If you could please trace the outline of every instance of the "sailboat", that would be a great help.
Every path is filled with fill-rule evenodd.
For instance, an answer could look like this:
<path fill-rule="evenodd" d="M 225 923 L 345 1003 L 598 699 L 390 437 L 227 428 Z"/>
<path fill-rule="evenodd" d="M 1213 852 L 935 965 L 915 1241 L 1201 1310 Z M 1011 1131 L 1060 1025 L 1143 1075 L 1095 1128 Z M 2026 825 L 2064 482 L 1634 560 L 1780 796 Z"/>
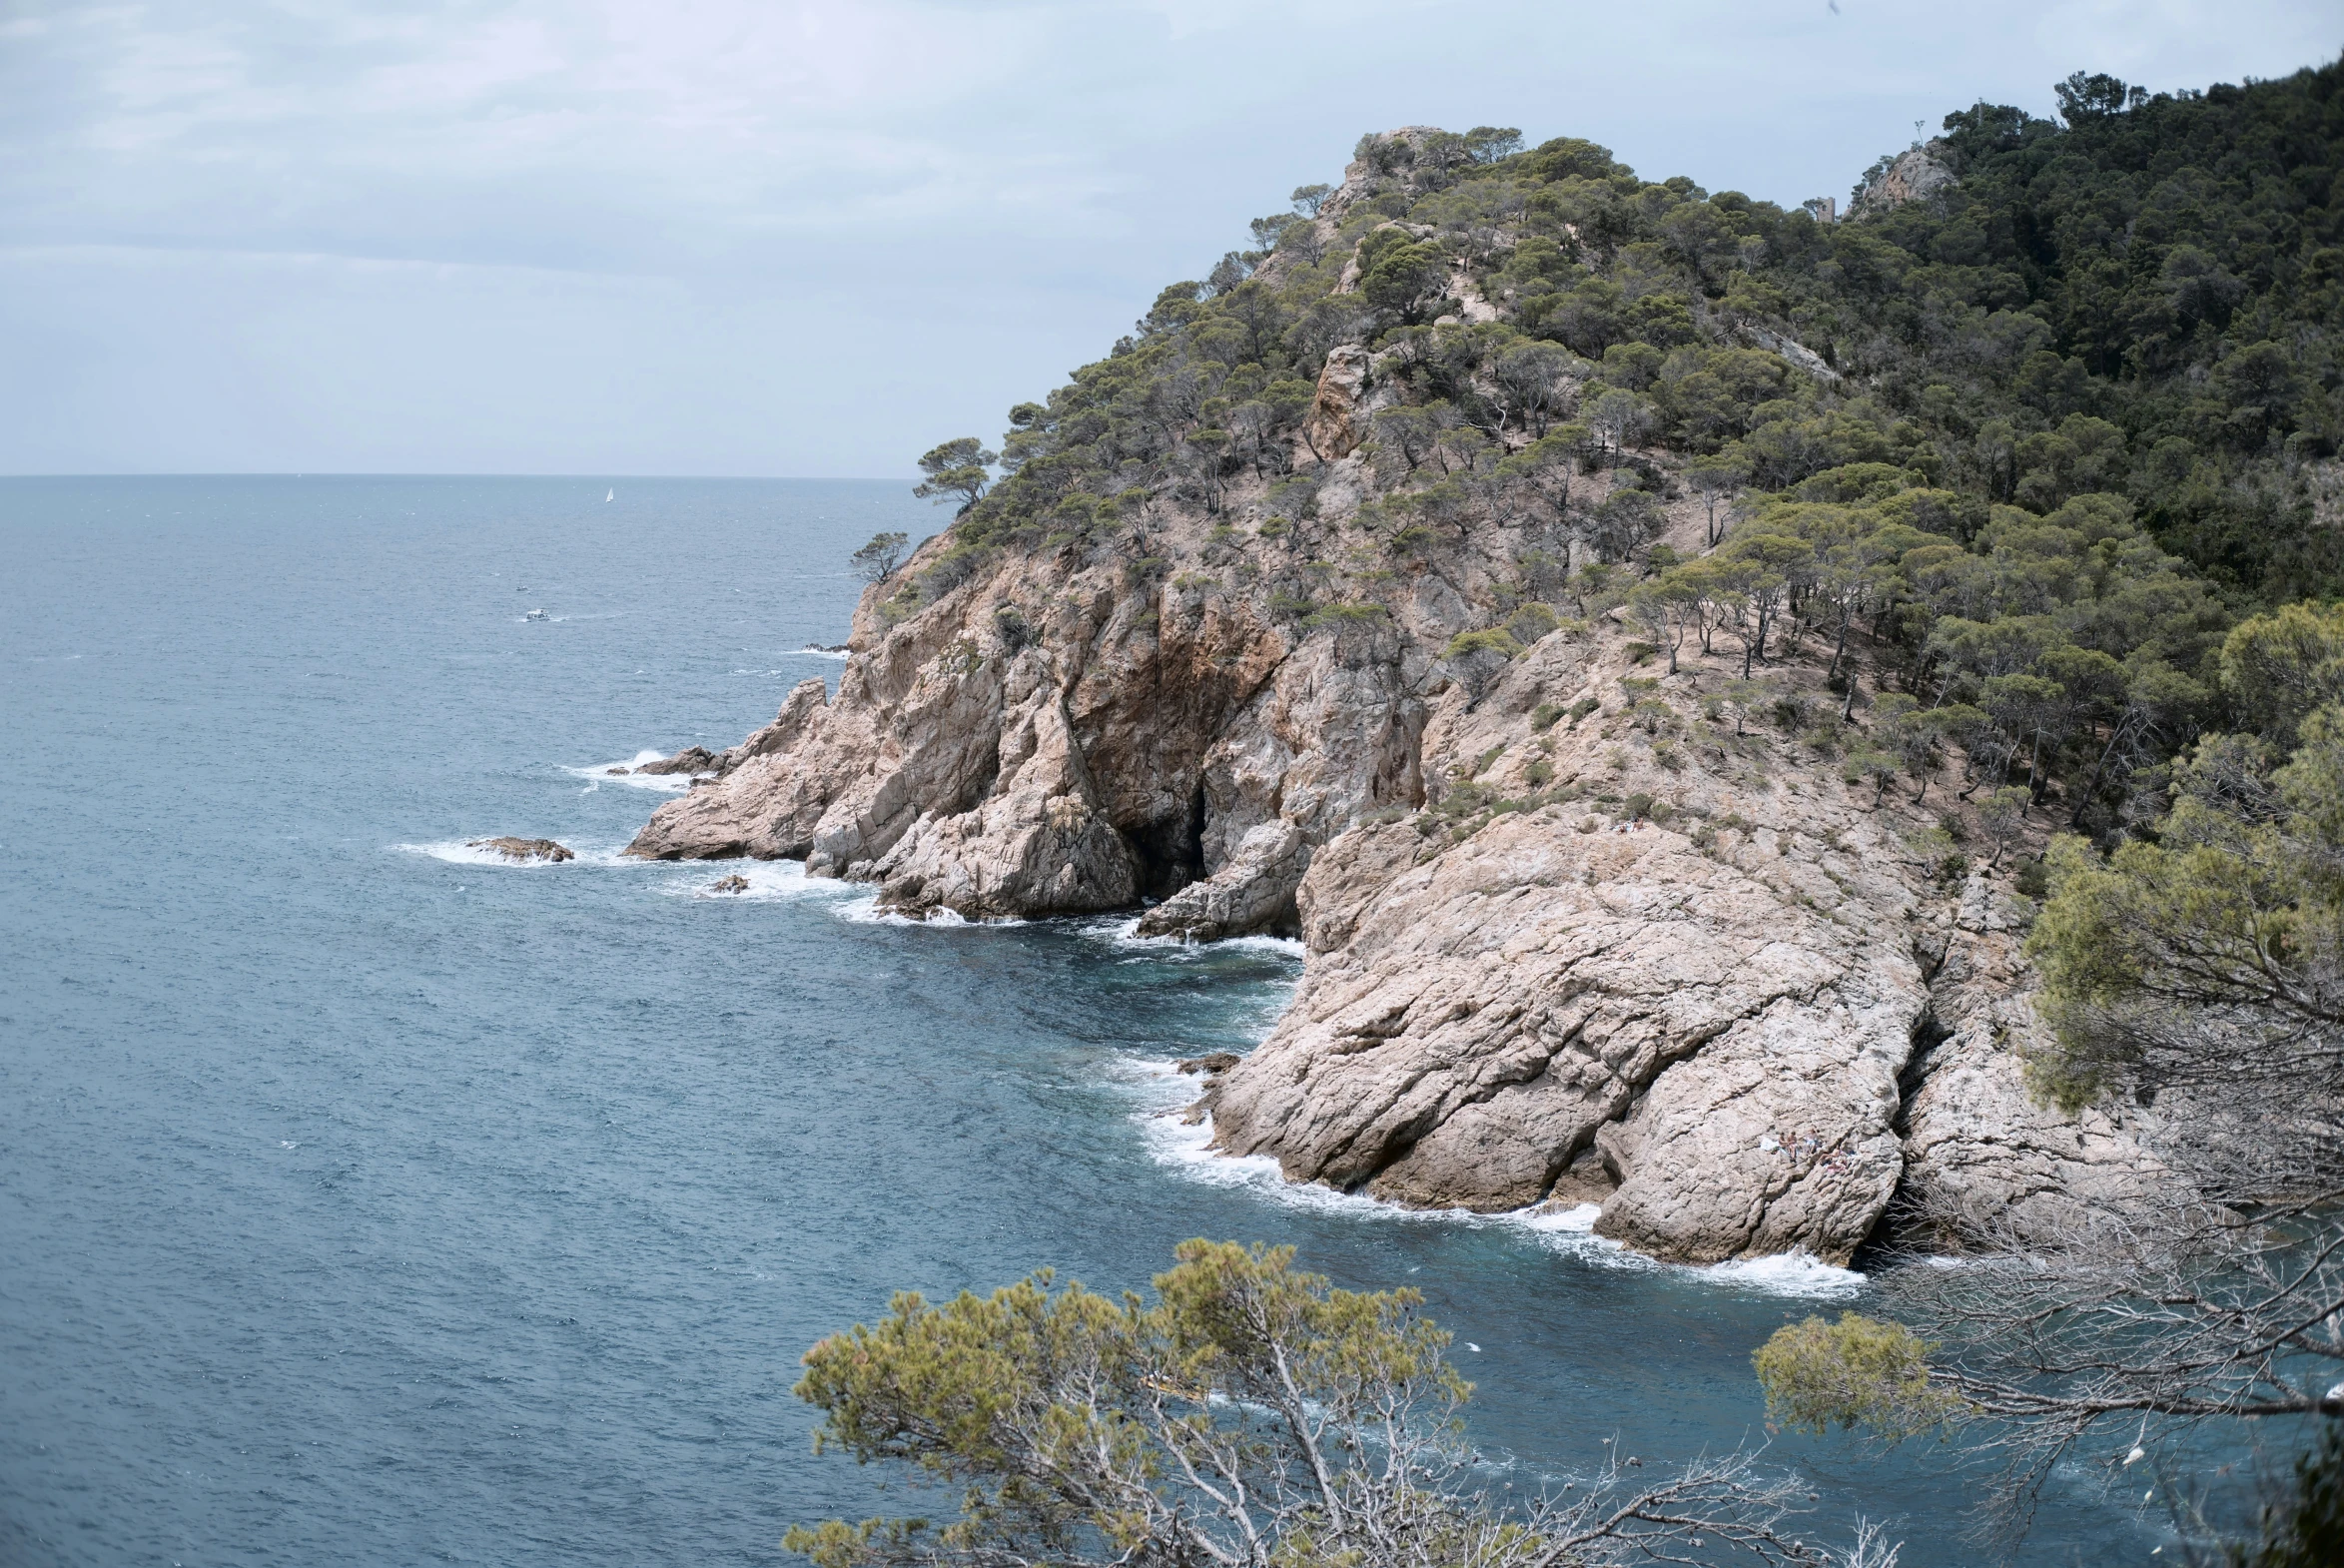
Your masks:
<path fill-rule="evenodd" d="M 606 492 L 606 502 L 613 501 L 615 497 L 615 492 L 613 487 Z"/>

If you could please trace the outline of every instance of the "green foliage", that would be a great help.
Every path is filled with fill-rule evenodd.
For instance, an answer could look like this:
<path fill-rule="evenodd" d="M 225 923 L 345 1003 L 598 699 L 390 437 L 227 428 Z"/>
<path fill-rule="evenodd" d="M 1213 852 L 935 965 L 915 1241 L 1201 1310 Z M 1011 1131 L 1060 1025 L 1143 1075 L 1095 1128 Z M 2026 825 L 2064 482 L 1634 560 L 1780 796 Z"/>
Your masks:
<path fill-rule="evenodd" d="M 2325 703 L 2344 700 L 2344 603 L 2325 608 L 2305 604 L 2284 606 L 2275 613 L 2243 622 L 2232 630 L 2220 650 L 2219 679 L 2240 727 L 2280 745 L 2291 744 L 2299 721 Z"/>
<path fill-rule="evenodd" d="M 2260 1543 L 2229 1552 L 2228 1559 L 2237 1568 L 2330 1568 L 2344 1560 L 2344 1424 L 2330 1420 L 2321 1431 L 2316 1448 L 2302 1456 L 2295 1467 L 2293 1496 L 2264 1510 Z"/>
<path fill-rule="evenodd" d="M 1926 795 L 1939 761 L 1958 766 L 1964 796 L 2014 787 L 2103 836 L 2139 819 L 2130 791 L 2207 724 L 2268 730 L 2271 681 L 2335 679 L 2291 639 L 2336 637 L 2303 619 L 2208 663 L 2236 615 L 2292 595 L 2343 590 L 2344 364 L 2333 325 L 2344 318 L 2344 62 L 2242 87 L 2153 96 L 2087 77 L 2062 124 L 1983 104 L 1950 115 L 1930 150 L 1957 179 L 1932 198 L 1834 225 L 1680 177 L 1649 183 L 1589 142 L 1562 138 L 1525 151 L 1505 127 L 1364 138 L 1364 178 L 1337 219 L 1317 216 L 1330 190 L 1310 185 L 1204 277 L 1168 287 L 1117 348 L 1041 400 L 1016 405 L 998 457 L 967 437 L 926 454 L 921 493 L 956 502 L 954 549 L 1096 549 L 1167 505 L 1215 522 L 1242 516 L 1280 549 L 1308 550 L 1325 452 L 1310 408 L 1329 352 L 1364 351 L 1376 408 L 1365 446 L 1375 477 L 1356 524 L 1390 554 L 1373 572 L 1411 573 L 1466 536 L 1504 529 L 1529 602 L 1576 592 L 1583 615 L 1625 604 L 1669 664 L 1732 650 L 1746 679 L 1811 635 L 1829 647 L 1834 690 L 1859 700 L 1847 666 L 1861 649 L 1928 712 L 1875 735 Z M 1650 551 L 1675 474 L 1700 503 L 1709 555 L 1674 560 Z M 1289 621 L 1319 608 L 1268 578 L 1253 592 Z M 1494 322 L 1453 319 L 1464 286 L 1495 309 Z M 1565 583 L 1566 538 L 1605 569 Z M 927 598 L 977 561 L 922 575 Z M 1580 473 L 1615 464 L 1593 504 Z M 1538 628 L 1509 620 L 1504 636 L 1527 644 Z"/>
<path fill-rule="evenodd" d="M 1815 1316 L 1777 1330 L 1752 1358 L 1766 1396 L 1769 1423 L 1822 1434 L 1834 1428 L 1861 1429 L 1893 1442 L 1960 1422 L 1969 1412 L 1963 1399 L 1933 1384 L 1928 1357 L 1933 1347 L 1904 1325 L 1846 1311 L 1836 1324 Z"/>
<path fill-rule="evenodd" d="M 1457 633 L 1443 649 L 1443 657 L 1451 660 L 1481 652 L 1493 652 L 1509 659 L 1523 652 L 1521 644 L 1504 627 Z"/>
<path fill-rule="evenodd" d="M 1442 1359 L 1449 1337 L 1419 1315 L 1415 1291 L 1347 1292 L 1291 1267 L 1292 1249 L 1190 1240 L 1176 1248 L 1176 1266 L 1155 1278 L 1156 1300 L 1105 1297 L 1041 1274 L 983 1297 L 967 1293 L 939 1306 L 912 1292 L 896 1295 L 886 1319 L 823 1339 L 807 1352 L 797 1395 L 825 1412 L 817 1450 L 841 1449 L 860 1462 L 897 1461 L 962 1490 L 960 1517 L 936 1530 L 917 1520 L 834 1521 L 791 1530 L 784 1544 L 826 1568 L 924 1560 L 931 1551 L 990 1560 L 1064 1560 L 1104 1547 L 1110 1556 L 1143 1548 L 1194 1552 L 1216 1532 L 1207 1499 L 1177 1484 L 1184 1474 L 1271 1491 L 1274 1477 L 1302 1471 L 1321 1478 L 1320 1530 L 1340 1538 L 1344 1504 L 1372 1500 L 1392 1437 L 1412 1426 L 1443 1430 L 1470 1389 Z M 1357 1434 L 1372 1427 L 1382 1439 L 1370 1454 Z"/>
<path fill-rule="evenodd" d="M 2103 861 L 2076 838 L 2055 840 L 2047 860 L 2051 892 L 2028 947 L 2044 977 L 2043 1011 L 2056 1030 L 2057 1049 L 2029 1065 L 2036 1088 L 2066 1105 L 2079 1104 L 2148 1066 L 2185 1022 L 2210 1008 L 2226 1017 L 2224 1050 L 2240 1070 L 2307 1052 L 2343 1067 L 2334 1045 L 2344 1012 L 2344 882 L 2333 869 L 2344 862 L 2344 703 L 2330 702 L 2303 715 L 2284 705 L 2265 710 L 2272 724 L 2299 736 L 2291 756 L 2250 735 L 2213 735 L 2201 740 L 2174 770 L 2173 801 L 2155 840 L 2128 840 Z"/>
<path fill-rule="evenodd" d="M 1032 643 L 1036 636 L 1034 629 L 1022 610 L 1016 604 L 1004 603 L 996 607 L 993 618 L 996 633 L 1008 651 L 1014 654 Z"/>
<path fill-rule="evenodd" d="M 908 533 L 899 531 L 884 531 L 874 535 L 872 539 L 854 552 L 851 558 L 858 574 L 867 582 L 875 584 L 891 576 L 901 562 L 909 541 Z"/>
<path fill-rule="evenodd" d="M 1001 460 L 1000 454 L 986 449 L 976 437 L 961 437 L 940 444 L 918 458 L 919 466 L 927 476 L 915 489 L 914 494 L 943 503 L 958 502 L 958 514 L 965 515 L 976 505 L 990 482 L 989 466 Z"/>

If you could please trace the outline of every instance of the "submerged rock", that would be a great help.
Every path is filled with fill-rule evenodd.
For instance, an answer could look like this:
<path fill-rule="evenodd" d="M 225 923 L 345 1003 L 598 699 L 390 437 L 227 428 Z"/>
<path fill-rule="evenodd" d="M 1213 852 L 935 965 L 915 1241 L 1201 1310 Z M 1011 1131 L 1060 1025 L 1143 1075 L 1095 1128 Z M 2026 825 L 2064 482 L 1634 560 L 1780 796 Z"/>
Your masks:
<path fill-rule="evenodd" d="M 468 841 L 467 847 L 486 849 L 514 863 L 558 863 L 575 859 L 573 852 L 557 842 L 547 839 L 527 839 L 506 836 Z"/>
<path fill-rule="evenodd" d="M 746 877 L 738 874 L 732 874 L 721 878 L 711 885 L 709 891 L 714 893 L 731 894 L 738 894 L 746 892 L 750 885 Z"/>

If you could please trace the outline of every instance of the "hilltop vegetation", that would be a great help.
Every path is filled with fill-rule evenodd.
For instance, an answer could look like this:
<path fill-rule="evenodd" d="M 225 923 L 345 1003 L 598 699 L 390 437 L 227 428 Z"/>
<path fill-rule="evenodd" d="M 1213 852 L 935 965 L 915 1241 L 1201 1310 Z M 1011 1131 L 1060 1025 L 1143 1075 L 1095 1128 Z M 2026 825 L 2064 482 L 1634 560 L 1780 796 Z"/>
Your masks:
<path fill-rule="evenodd" d="M 1852 767 L 1880 781 L 1959 747 L 1963 791 L 2013 789 L 2096 832 L 2128 825 L 2138 776 L 2224 714 L 2209 659 L 2236 618 L 2277 600 L 2344 589 L 2344 378 L 2334 325 L 2344 317 L 2344 65 L 2272 82 L 2153 97 L 2102 76 L 2061 83 L 2062 124 L 1984 103 L 1946 117 L 1944 134 L 1896 167 L 1930 176 L 1900 185 L 1884 158 L 1843 223 L 1674 178 L 1651 184 L 1587 141 L 1414 129 L 1364 138 L 1342 188 L 1306 187 L 1199 281 L 1167 288 L 1130 336 L 1046 399 L 1016 406 L 990 490 L 975 440 L 938 448 L 930 490 L 963 502 L 949 545 L 890 605 L 899 616 L 965 579 L 994 550 L 1121 549 L 1146 573 L 1150 530 L 1168 507 L 1213 517 L 1256 552 L 1246 578 L 1302 632 L 1374 614 L 1443 540 L 1491 523 L 1525 531 L 1516 599 L 1607 609 L 1643 577 L 1635 607 L 1661 645 L 1726 643 L 1747 669 L 1811 633 L 1828 639 L 1842 690 L 1859 654 L 1893 695 Z M 1657 537 L 1687 495 L 1698 497 L 1712 554 L 1682 563 Z M 1322 507 L 1321 485 L 1355 446 L 1366 469 Z"/>
<path fill-rule="evenodd" d="M 1639 177 L 1590 142 L 1412 128 L 1363 138 L 1340 187 L 1306 186 L 1199 280 L 1170 287 L 1111 354 L 1011 417 L 998 451 L 967 435 L 929 450 L 919 493 L 956 508 L 954 525 L 898 567 L 899 535 L 872 541 L 853 659 L 834 699 L 818 679 L 643 831 L 631 854 L 804 856 L 810 873 L 876 880 L 885 907 L 977 919 L 1133 907 L 1149 937 L 1300 932 L 1307 968 L 1288 1012 L 1252 1054 L 1196 1062 L 1215 1147 L 1337 1188 L 1430 1208 L 1596 1207 L 1595 1232 L 1672 1261 L 1968 1249 L 1965 1268 L 1884 1268 L 1881 1299 L 1902 1320 L 1789 1325 L 1758 1362 L 1779 1419 L 1901 1436 L 1953 1427 L 2009 1467 L 1998 1493 L 2019 1530 L 2054 1465 L 2125 1470 L 2211 1419 L 2289 1423 L 2344 1410 L 2339 1111 L 2344 610 L 2292 602 L 2341 589 L 2343 61 L 2284 81 L 2158 97 L 2081 73 L 2059 86 L 2060 123 L 1981 103 L 1868 173 L 1847 219 Z M 1250 1431 L 1219 1492 L 1188 1459 L 1254 1409 L 1171 1315 L 1032 1285 L 824 1342 L 805 1386 L 846 1446 L 976 1487 L 953 1526 L 830 1525 L 792 1540 L 825 1563 L 1009 1560 L 1103 1542 L 1102 1560 L 1600 1560 L 1601 1551 L 1425 1500 L 1439 1467 L 1389 1493 L 1332 1479 L 1311 1436 L 1277 1452 Z M 1081 1320 L 1121 1359 L 1115 1385 L 1088 1344 L 1006 1372 L 983 1358 Z M 2287 1529 L 2316 1549 L 2338 1449 L 2326 1445 Z M 1218 1266 L 1285 1299 L 1284 1258 L 1226 1251 Z M 1225 1504 L 1233 1495 L 1290 1497 L 1307 1542 Z M 1066 1470 L 1067 1432 L 1114 1464 Z M 1380 1534 L 1385 1502 L 1430 1534 Z M 1705 1525 L 1687 1560 L 1739 1546 Z"/>

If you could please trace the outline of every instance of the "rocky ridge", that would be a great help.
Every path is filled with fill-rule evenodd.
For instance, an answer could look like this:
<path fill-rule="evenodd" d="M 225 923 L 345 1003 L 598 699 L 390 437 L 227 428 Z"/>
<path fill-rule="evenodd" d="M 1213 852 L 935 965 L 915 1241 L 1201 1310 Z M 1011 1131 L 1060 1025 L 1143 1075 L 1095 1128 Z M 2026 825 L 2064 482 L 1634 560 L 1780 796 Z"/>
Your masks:
<path fill-rule="evenodd" d="M 2082 1196 L 2122 1195 L 2147 1167 L 2122 1126 L 2039 1111 L 2021 1091 L 2018 1048 L 2035 1028 L 2013 928 L 2026 914 L 2002 878 L 1946 883 L 1948 817 L 1844 780 L 1813 720 L 1838 711 L 1819 657 L 1779 653 L 1761 697 L 1737 680 L 1740 660 L 1688 650 L 1672 674 L 1601 594 L 1567 619 L 1526 595 L 1522 561 L 1568 548 L 1527 520 L 1434 531 L 1402 557 L 1363 555 L 1345 531 L 1380 482 L 1360 444 L 1387 386 L 1374 353 L 1355 343 L 1329 353 L 1295 456 L 1320 472 L 1313 515 L 1276 514 L 1259 479 L 1237 478 L 1214 510 L 1154 503 L 1121 532 L 969 558 L 947 532 L 862 598 L 837 693 L 804 681 L 765 728 L 724 753 L 676 758 L 700 786 L 660 807 L 627 852 L 652 858 L 802 858 L 810 874 L 873 882 L 885 907 L 980 920 L 1140 908 L 1143 933 L 1201 941 L 1266 930 L 1300 935 L 1308 957 L 1294 1004 L 1261 1048 L 1210 1071 L 1201 1103 L 1223 1151 L 1274 1156 L 1287 1176 L 1424 1207 L 1600 1203 L 1597 1231 L 1665 1258 L 1705 1261 L 1801 1249 L 1843 1263 L 1896 1211 L 1927 1224 L 1964 1213 L 2053 1228 Z M 1703 544 L 1699 505 L 1677 500 L 1666 539 L 1689 554 Z M 1318 220 L 1330 233 L 1360 170 Z M 1586 477 L 1590 504 L 1614 480 Z"/>

